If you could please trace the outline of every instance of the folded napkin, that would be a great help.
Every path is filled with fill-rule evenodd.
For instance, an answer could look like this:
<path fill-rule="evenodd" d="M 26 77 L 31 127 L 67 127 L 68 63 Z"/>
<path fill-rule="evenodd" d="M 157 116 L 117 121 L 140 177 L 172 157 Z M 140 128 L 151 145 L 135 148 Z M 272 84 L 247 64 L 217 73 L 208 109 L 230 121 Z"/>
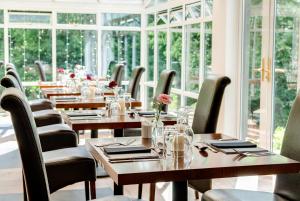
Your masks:
<path fill-rule="evenodd" d="M 122 162 L 120 161 L 127 162 L 137 161 L 139 160 L 143 161 L 145 159 L 158 159 L 159 157 L 160 156 L 156 153 L 152 152 L 153 153 L 143 153 L 125 154 L 116 154 L 110 155 L 108 156 L 108 160 L 113 163 L 114 162 L 118 162 L 116 161 Z"/>
<path fill-rule="evenodd" d="M 155 113 L 154 111 L 138 111 L 140 112 L 136 112 L 141 116 L 148 116 L 153 115 L 154 117 Z M 162 115 L 166 115 L 168 113 L 166 112 L 161 112 Z"/>
<path fill-rule="evenodd" d="M 232 140 L 234 141 L 226 141 L 214 142 L 208 143 L 211 145 L 217 148 L 223 149 L 230 148 L 249 148 L 253 147 L 251 148 L 257 147 L 257 145 L 248 141 Z"/>
<path fill-rule="evenodd" d="M 70 117 L 98 117 L 99 115 L 97 113 L 93 112 L 78 112 L 74 111 L 76 112 L 66 112 L 66 114 Z"/>
<path fill-rule="evenodd" d="M 151 151 L 151 149 L 144 146 L 126 146 L 122 147 L 118 146 L 116 147 L 105 147 L 103 148 L 104 152 L 105 153 L 109 155 L 116 154 L 122 154 L 139 153 L 150 153 Z"/>
<path fill-rule="evenodd" d="M 75 101 L 79 99 L 76 97 L 57 97 L 54 99 L 58 102 L 61 101 L 59 102 L 66 101 Z"/>

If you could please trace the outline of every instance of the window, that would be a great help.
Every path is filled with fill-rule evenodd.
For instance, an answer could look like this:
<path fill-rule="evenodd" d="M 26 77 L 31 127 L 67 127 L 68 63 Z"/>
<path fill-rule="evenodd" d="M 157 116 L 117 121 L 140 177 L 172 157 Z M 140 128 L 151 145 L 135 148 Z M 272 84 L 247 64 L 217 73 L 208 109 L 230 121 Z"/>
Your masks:
<path fill-rule="evenodd" d="M 105 13 L 103 14 L 102 15 L 103 20 L 102 24 L 105 26 L 119 26 L 136 27 L 140 27 L 141 25 L 141 18 L 140 14 L 133 14 L 115 13 Z"/>
<path fill-rule="evenodd" d="M 172 94 L 171 92 L 172 102 L 169 107 L 170 110 L 173 111 L 177 111 L 177 108 L 178 110 L 181 106 L 181 96 L 177 94 L 173 93 Z"/>
<path fill-rule="evenodd" d="M 186 28 L 186 62 L 186 80 L 189 80 L 187 81 L 185 86 L 185 90 L 198 93 L 199 89 L 200 61 L 200 24 L 193 24 L 191 25 L 187 25 Z"/>
<path fill-rule="evenodd" d="M 173 23 L 177 23 L 182 21 L 183 17 L 183 11 L 182 7 L 175 7 L 177 8 L 173 8 L 170 13 L 170 21 L 171 25 Z"/>
<path fill-rule="evenodd" d="M 0 24 L 3 24 L 4 22 L 4 14 L 3 10 L 0 10 Z"/>
<path fill-rule="evenodd" d="M 148 110 L 151 110 L 153 107 L 153 100 L 154 92 L 154 88 L 150 87 L 147 87 L 146 91 L 147 89 L 147 102 L 146 100 L 147 104 L 146 106 Z"/>
<path fill-rule="evenodd" d="M 38 72 L 34 63 L 37 60 L 41 61 L 44 65 L 47 78 L 47 80 L 52 81 L 52 46 L 51 30 L 45 29 L 9 29 L 9 54 L 10 62 L 15 64 L 16 67 L 20 76 L 23 81 L 39 81 L 39 76 Z"/>
<path fill-rule="evenodd" d="M 212 69 L 211 70 L 212 56 L 212 22 L 206 22 L 205 25 L 205 33 L 204 54 L 204 73 L 204 77 L 207 77 L 208 74 L 211 73 Z"/>
<path fill-rule="evenodd" d="M 158 55 L 157 53 L 158 61 L 158 79 L 161 72 L 166 69 L 167 59 L 167 34 L 166 30 L 162 30 L 158 32 L 158 51 L 157 49 Z"/>
<path fill-rule="evenodd" d="M 57 16 L 57 23 L 60 24 L 74 24 L 91 25 L 95 25 L 96 23 L 96 14 L 87 14 L 69 13 L 58 13 Z"/>
<path fill-rule="evenodd" d="M 0 61 L 4 61 L 4 29 L 0 29 Z M 4 75 L 4 68 L 0 69 L 0 77 L 2 78 Z"/>
<path fill-rule="evenodd" d="M 171 60 L 171 65 L 170 65 L 172 70 L 176 71 L 176 74 L 175 79 L 173 83 L 173 87 L 180 89 L 181 87 L 182 80 L 181 79 L 181 73 L 182 55 L 182 27 L 175 27 L 170 29 L 171 33 L 171 47 L 170 51 L 171 57 L 170 62 Z"/>
<path fill-rule="evenodd" d="M 185 15 L 186 20 L 191 19 L 196 19 L 200 17 L 201 17 L 201 2 L 199 2 L 195 3 L 186 5 L 186 17 Z"/>
<path fill-rule="evenodd" d="M 88 73 L 97 74 L 97 31 L 79 30 L 58 30 L 56 35 L 57 39 L 57 67 L 66 69 L 73 70 L 75 65 L 77 64 L 85 67 Z"/>
<path fill-rule="evenodd" d="M 116 63 L 121 63 L 125 62 L 125 79 L 128 79 L 130 76 L 133 68 L 140 65 L 140 32 L 130 31 L 103 31 L 102 36 L 102 74 L 105 75 L 106 73 L 111 74 L 113 69 L 108 68 L 110 63 L 113 61 Z"/>
<path fill-rule="evenodd" d="M 157 23 L 155 24 L 159 25 L 163 25 L 168 23 L 168 15 L 167 10 L 166 10 L 159 12 L 157 15 Z"/>
<path fill-rule="evenodd" d="M 154 26 L 155 24 L 155 15 L 153 14 L 148 14 L 147 17 L 147 26 Z"/>
<path fill-rule="evenodd" d="M 154 79 L 154 33 L 153 31 L 149 31 L 148 33 L 147 31 L 147 81 L 153 81 Z"/>
<path fill-rule="evenodd" d="M 13 11 L 9 11 L 9 22 L 12 23 L 21 23 L 40 24 L 50 24 L 51 20 L 51 13 L 47 12 L 31 12 Z"/>

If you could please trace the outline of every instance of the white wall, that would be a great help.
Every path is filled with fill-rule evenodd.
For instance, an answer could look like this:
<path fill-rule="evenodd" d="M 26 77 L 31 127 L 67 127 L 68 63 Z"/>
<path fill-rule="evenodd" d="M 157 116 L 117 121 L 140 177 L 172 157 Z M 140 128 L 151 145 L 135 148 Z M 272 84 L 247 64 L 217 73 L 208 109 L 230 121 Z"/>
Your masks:
<path fill-rule="evenodd" d="M 240 83 L 239 75 L 241 67 L 240 57 L 241 53 L 240 45 L 242 29 L 240 27 L 240 23 L 241 17 L 240 13 L 242 0 L 214 0 L 213 26 L 212 55 L 212 63 L 213 73 L 228 76 L 231 80 L 231 84 L 226 88 L 220 115 L 217 131 L 232 136 L 239 136 L 239 122 L 240 88 L 239 81 Z"/>

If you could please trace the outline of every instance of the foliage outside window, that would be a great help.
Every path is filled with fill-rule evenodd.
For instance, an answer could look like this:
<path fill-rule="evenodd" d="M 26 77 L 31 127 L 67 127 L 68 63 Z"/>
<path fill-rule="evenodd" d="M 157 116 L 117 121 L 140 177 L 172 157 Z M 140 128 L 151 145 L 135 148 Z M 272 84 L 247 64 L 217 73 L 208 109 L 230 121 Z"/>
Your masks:
<path fill-rule="evenodd" d="M 80 65 L 85 66 L 88 73 L 97 74 L 97 31 L 79 30 L 57 30 L 56 38 L 57 60 L 57 67 L 66 69 L 73 70 L 76 64 Z"/>
<path fill-rule="evenodd" d="M 158 32 L 158 51 L 157 49 L 158 55 L 158 78 L 162 71 L 166 69 L 167 61 L 167 32 L 164 30 L 162 30 Z"/>
<path fill-rule="evenodd" d="M 4 22 L 4 14 L 3 10 L 0 10 L 0 24 L 3 24 Z"/>
<path fill-rule="evenodd" d="M 154 26 L 155 24 L 155 15 L 153 14 L 148 14 L 147 17 L 147 26 Z"/>
<path fill-rule="evenodd" d="M 57 16 L 57 23 L 60 24 L 74 24 L 91 25 L 95 25 L 96 23 L 96 14 L 90 14 L 72 13 L 58 13 Z"/>
<path fill-rule="evenodd" d="M 102 14 L 102 16 L 103 21 L 102 24 L 105 26 L 119 26 L 136 27 L 140 27 L 141 25 L 141 18 L 140 14 L 136 14 L 118 13 L 106 13 Z"/>
<path fill-rule="evenodd" d="M 51 20 L 51 14 L 46 12 L 17 12 L 12 11 L 14 12 L 9 12 L 9 22 L 12 23 L 26 23 L 43 24 L 50 24 Z"/>
<path fill-rule="evenodd" d="M 125 79 L 128 79 L 131 75 L 133 68 L 140 65 L 140 32 L 130 31 L 102 31 L 102 66 L 103 74 L 111 74 L 114 69 L 108 68 L 110 63 L 113 61 L 116 63 L 121 63 L 125 62 Z"/>
<path fill-rule="evenodd" d="M 147 62 L 148 66 L 147 71 L 147 81 L 153 81 L 154 79 L 154 32 L 152 31 L 148 31 L 147 34 Z"/>
<path fill-rule="evenodd" d="M 177 23 L 182 21 L 183 19 L 183 12 L 182 5 L 181 7 L 173 8 L 170 12 L 170 21 L 171 25 L 173 23 Z"/>
<path fill-rule="evenodd" d="M 44 65 L 45 70 L 47 78 L 47 80 L 52 80 L 52 42 L 51 30 L 45 29 L 9 29 L 9 52 L 10 62 L 14 63 L 20 76 L 23 81 L 39 81 L 39 76 L 37 68 L 33 63 L 37 60 L 41 61 Z"/>
<path fill-rule="evenodd" d="M 168 20 L 168 14 L 166 10 L 162 11 L 157 14 L 157 20 L 156 25 L 162 25 L 167 24 Z"/>
<path fill-rule="evenodd" d="M 0 29 L 0 61 L 4 61 L 4 29 Z M 4 75 L 4 68 L 0 68 L 0 77 L 2 78 Z"/>
<path fill-rule="evenodd" d="M 172 101 L 173 102 L 169 105 L 169 109 L 172 111 L 174 111 L 178 110 L 179 107 L 180 109 L 181 103 L 181 96 L 177 94 L 173 93 L 171 93 Z"/>
<path fill-rule="evenodd" d="M 204 26 L 205 26 L 204 44 L 204 77 L 207 77 L 210 72 L 211 74 L 212 69 L 212 65 L 211 67 L 212 61 L 212 22 L 206 22 Z"/>
<path fill-rule="evenodd" d="M 182 27 L 175 27 L 170 29 L 171 31 L 171 47 L 170 52 L 171 56 L 170 57 L 171 65 L 170 65 L 172 70 L 176 71 L 176 75 L 174 80 L 173 83 L 173 87 L 180 89 L 181 89 L 181 84 L 182 82 L 181 77 L 181 73 L 182 55 Z"/>
<path fill-rule="evenodd" d="M 147 104 L 146 106 L 148 110 L 154 109 L 152 107 L 153 103 L 154 89 L 153 87 L 148 87 L 146 88 L 147 92 Z"/>
<path fill-rule="evenodd" d="M 187 81 L 185 86 L 185 90 L 198 93 L 199 91 L 199 82 L 200 76 L 199 78 L 200 72 L 200 40 L 201 42 L 200 33 L 200 24 L 194 24 L 190 25 L 187 25 L 186 28 L 186 42 L 185 40 L 186 46 L 186 79 Z"/>

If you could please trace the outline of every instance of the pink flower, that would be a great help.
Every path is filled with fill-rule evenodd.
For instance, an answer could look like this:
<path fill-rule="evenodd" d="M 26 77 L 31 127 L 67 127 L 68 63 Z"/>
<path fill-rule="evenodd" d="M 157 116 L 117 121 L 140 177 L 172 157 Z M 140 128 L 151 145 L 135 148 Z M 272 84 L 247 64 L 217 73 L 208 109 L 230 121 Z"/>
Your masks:
<path fill-rule="evenodd" d="M 112 89 L 116 87 L 117 85 L 118 84 L 114 81 L 111 81 L 108 86 L 108 87 Z"/>
<path fill-rule="evenodd" d="M 92 75 L 91 74 L 87 74 L 86 76 L 86 80 L 90 80 L 89 81 L 93 80 Z"/>
<path fill-rule="evenodd" d="M 57 71 L 59 73 L 64 73 L 64 68 L 58 68 Z"/>
<path fill-rule="evenodd" d="M 162 104 L 169 105 L 167 104 L 171 104 L 172 100 L 172 99 L 169 95 L 165 94 L 161 94 L 157 97 L 157 101 Z"/>
<path fill-rule="evenodd" d="M 75 78 L 75 73 L 71 73 L 70 76 L 71 79 Z"/>

